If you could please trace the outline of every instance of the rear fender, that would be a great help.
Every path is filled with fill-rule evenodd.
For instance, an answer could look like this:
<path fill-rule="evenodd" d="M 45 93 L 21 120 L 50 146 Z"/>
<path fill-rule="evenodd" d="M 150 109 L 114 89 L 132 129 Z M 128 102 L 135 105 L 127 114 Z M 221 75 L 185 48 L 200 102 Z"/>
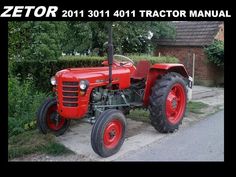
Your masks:
<path fill-rule="evenodd" d="M 145 106 L 147 107 L 149 104 L 149 98 L 152 93 L 152 88 L 155 83 L 156 79 L 160 78 L 160 76 L 165 74 L 169 72 L 174 72 L 178 73 L 184 77 L 184 78 L 188 79 L 189 77 L 189 76 L 183 64 L 154 64 L 150 69 L 148 74 L 146 84 L 143 101 Z"/>
<path fill-rule="evenodd" d="M 164 70 L 170 72 L 175 72 L 180 74 L 184 77 L 188 78 L 188 74 L 183 64 L 155 64 L 150 68 L 153 69 L 160 70 Z"/>

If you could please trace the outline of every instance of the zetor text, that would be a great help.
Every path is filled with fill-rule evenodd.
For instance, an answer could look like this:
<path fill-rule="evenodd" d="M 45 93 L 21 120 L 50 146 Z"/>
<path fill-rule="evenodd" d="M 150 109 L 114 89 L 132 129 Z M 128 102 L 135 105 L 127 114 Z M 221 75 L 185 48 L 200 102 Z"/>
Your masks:
<path fill-rule="evenodd" d="M 56 6 L 48 6 L 50 7 L 41 6 L 35 7 L 37 6 L 5 6 L 3 7 L 4 11 L 0 13 L 2 14 L 0 16 L 3 17 L 31 17 L 29 16 L 38 17 L 56 17 L 56 13 L 58 9 L 58 7 Z"/>

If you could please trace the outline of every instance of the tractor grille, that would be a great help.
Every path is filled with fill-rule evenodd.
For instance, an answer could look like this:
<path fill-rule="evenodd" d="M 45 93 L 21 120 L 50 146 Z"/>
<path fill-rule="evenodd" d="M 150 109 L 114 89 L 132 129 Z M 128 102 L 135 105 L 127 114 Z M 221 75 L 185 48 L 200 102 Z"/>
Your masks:
<path fill-rule="evenodd" d="M 77 107 L 78 105 L 78 90 L 79 82 L 71 82 L 63 81 L 62 84 L 63 85 L 62 88 L 63 101 L 62 99 L 63 106 L 68 107 Z"/>

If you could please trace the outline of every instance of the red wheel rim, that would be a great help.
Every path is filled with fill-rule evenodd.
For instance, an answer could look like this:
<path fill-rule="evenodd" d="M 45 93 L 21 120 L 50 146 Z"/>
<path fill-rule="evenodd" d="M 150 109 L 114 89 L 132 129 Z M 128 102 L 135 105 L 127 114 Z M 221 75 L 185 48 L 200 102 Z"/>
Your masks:
<path fill-rule="evenodd" d="M 53 131 L 57 131 L 61 129 L 65 123 L 65 119 L 61 117 L 58 114 L 58 121 L 56 121 L 57 111 L 57 106 L 55 105 L 53 106 L 51 106 L 48 110 L 46 116 L 47 125 L 49 129 Z"/>
<path fill-rule="evenodd" d="M 118 119 L 114 120 L 108 123 L 104 131 L 104 134 L 103 139 L 105 147 L 109 149 L 114 148 L 119 142 L 122 136 L 122 123 L 118 120 L 116 120 Z"/>
<path fill-rule="evenodd" d="M 179 122 L 182 117 L 183 116 L 186 103 L 186 97 L 184 88 L 181 84 L 177 83 L 178 84 L 173 85 L 166 99 L 166 114 L 167 118 L 170 123 L 175 124 Z"/>

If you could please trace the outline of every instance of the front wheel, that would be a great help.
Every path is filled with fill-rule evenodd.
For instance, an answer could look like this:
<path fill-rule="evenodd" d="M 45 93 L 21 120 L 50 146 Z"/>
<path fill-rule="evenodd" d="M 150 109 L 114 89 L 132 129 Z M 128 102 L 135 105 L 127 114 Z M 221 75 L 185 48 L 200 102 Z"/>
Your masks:
<path fill-rule="evenodd" d="M 180 74 L 172 72 L 163 76 L 161 79 L 157 80 L 153 88 L 152 89 L 152 93 L 150 97 L 150 105 L 149 107 L 151 124 L 153 125 L 155 129 L 162 133 L 174 132 L 174 130 L 178 129 L 179 125 L 181 122 L 183 118 L 186 109 L 187 97 L 187 92 L 185 84 L 183 77 Z"/>
<path fill-rule="evenodd" d="M 38 129 L 44 134 L 48 134 L 46 133 L 50 132 L 57 136 L 64 134 L 64 133 L 68 128 L 70 124 L 70 119 L 65 119 L 65 118 L 60 116 L 57 112 L 57 102 L 55 98 L 48 98 L 41 106 L 38 111 L 37 116 L 37 121 Z"/>
<path fill-rule="evenodd" d="M 93 127 L 91 134 L 91 144 L 94 151 L 96 153 L 102 157 L 107 157 L 112 155 L 119 151 L 123 143 L 125 138 L 126 122 L 125 116 L 123 115 L 121 111 L 113 109 L 110 109 L 105 111 L 97 117 L 97 119 Z"/>

